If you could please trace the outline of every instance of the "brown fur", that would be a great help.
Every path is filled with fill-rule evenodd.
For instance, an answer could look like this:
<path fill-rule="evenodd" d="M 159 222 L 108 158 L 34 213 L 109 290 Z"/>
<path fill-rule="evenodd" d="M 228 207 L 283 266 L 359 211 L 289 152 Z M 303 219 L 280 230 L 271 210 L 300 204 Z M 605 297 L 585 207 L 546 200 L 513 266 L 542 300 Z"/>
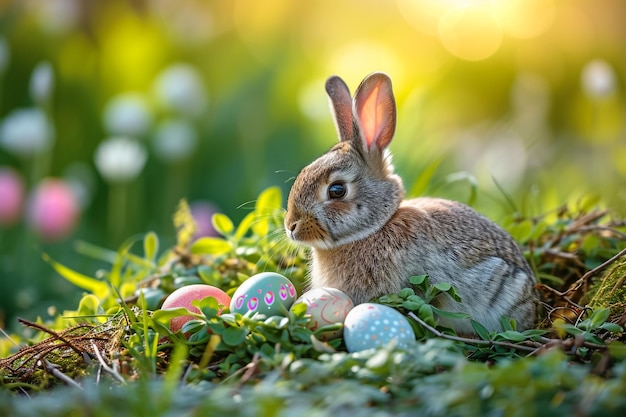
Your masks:
<path fill-rule="evenodd" d="M 466 312 L 490 330 L 499 330 L 501 316 L 515 318 L 520 330 L 532 327 L 535 319 L 537 296 L 534 289 L 536 281 L 518 246 L 504 230 L 466 205 L 442 199 L 424 198 L 403 201 L 404 189 L 400 178 L 394 175 L 389 156 L 383 152 L 395 130 L 395 109 L 390 80 L 382 74 L 375 74 L 365 79 L 355 95 L 353 109 L 358 109 L 360 101 L 366 101 L 366 106 L 381 110 L 374 116 L 382 125 L 370 124 L 365 132 L 360 128 L 361 116 L 355 111 L 352 118 L 347 116 L 346 91 L 338 91 L 346 85 L 335 77 L 328 80 L 332 87 L 331 101 L 335 114 L 343 115 L 336 122 L 341 142 L 304 169 L 296 178 L 289 197 L 284 226 L 291 239 L 312 246 L 311 283 L 314 288 L 326 286 L 343 290 L 357 304 L 388 293 L 394 293 L 409 285 L 409 276 L 428 274 L 432 283 L 448 282 L 456 288 L 462 299 L 461 304 L 444 295 L 437 301 L 442 309 Z M 471 334 L 473 329 L 468 321 L 442 321 L 460 333 Z M 331 198 L 327 188 L 334 182 L 344 184 L 348 192 L 341 198 Z M 333 95 L 340 99 L 333 102 Z"/>

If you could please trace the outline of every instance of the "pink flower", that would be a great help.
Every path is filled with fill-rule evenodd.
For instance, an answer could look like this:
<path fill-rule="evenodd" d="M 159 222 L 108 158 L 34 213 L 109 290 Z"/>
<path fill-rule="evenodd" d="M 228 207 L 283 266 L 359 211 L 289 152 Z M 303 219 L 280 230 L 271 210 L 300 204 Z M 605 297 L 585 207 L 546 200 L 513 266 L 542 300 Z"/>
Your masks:
<path fill-rule="evenodd" d="M 59 179 L 49 178 L 41 181 L 33 192 L 29 202 L 27 217 L 28 222 L 31 227 L 43 240 L 50 241 L 60 240 L 68 236 L 73 230 L 77 224 L 79 213 L 79 203 L 70 185 Z"/>
<path fill-rule="evenodd" d="M 0 167 L 0 226 L 10 226 L 16 223 L 19 219 L 23 203 L 25 190 L 23 181 L 17 172 L 10 168 Z"/>

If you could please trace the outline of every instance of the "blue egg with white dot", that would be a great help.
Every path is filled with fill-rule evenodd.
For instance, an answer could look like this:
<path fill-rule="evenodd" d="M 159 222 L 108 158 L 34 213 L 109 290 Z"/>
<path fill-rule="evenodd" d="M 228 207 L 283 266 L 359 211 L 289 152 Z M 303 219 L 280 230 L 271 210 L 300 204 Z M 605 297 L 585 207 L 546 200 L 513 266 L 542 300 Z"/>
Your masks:
<path fill-rule="evenodd" d="M 387 345 L 393 340 L 395 340 L 396 346 L 403 349 L 409 349 L 415 342 L 415 335 L 413 330 L 405 316 L 393 308 L 383 305 L 371 303 L 365 303 L 355 306 L 348 314 L 344 323 L 344 341 L 349 352 L 352 353 Z"/>

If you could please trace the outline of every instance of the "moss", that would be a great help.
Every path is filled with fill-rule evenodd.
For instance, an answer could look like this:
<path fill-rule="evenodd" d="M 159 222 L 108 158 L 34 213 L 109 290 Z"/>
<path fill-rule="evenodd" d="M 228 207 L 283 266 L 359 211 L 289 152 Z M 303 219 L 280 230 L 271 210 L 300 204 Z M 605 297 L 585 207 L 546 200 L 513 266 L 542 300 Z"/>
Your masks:
<path fill-rule="evenodd" d="M 617 261 L 603 274 L 601 278 L 594 283 L 590 289 L 589 294 L 590 299 L 589 304 L 592 308 L 599 307 L 607 307 L 611 309 L 612 314 L 623 314 L 626 303 L 626 257 L 622 257 Z"/>
<path fill-rule="evenodd" d="M 66 379 L 77 380 L 90 373 L 90 365 L 97 363 L 92 358 L 96 358 L 95 349 L 106 356 L 119 349 L 120 319 L 115 318 L 110 321 L 114 323 L 114 327 L 88 325 L 86 324 L 78 325 L 57 333 L 40 324 L 28 322 L 29 325 L 46 332 L 52 336 L 33 345 L 25 346 L 12 356 L 0 360 L 0 386 L 12 387 L 17 386 L 35 390 L 51 388 L 58 384 L 60 375 Z"/>

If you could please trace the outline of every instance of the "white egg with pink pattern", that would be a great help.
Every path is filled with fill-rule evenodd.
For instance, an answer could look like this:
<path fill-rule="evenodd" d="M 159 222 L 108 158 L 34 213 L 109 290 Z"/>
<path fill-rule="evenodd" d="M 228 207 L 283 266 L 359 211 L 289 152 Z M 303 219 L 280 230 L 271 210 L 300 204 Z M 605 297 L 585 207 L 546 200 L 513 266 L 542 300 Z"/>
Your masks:
<path fill-rule="evenodd" d="M 311 317 L 307 327 L 311 330 L 316 331 L 321 327 L 330 325 L 343 323 L 347 315 L 354 305 L 350 298 L 344 293 L 338 289 L 326 287 L 312 289 L 306 292 L 296 300 L 294 304 L 303 303 L 307 306 L 307 314 Z M 343 333 L 343 327 L 336 330 L 328 330 L 318 333 L 317 337 L 322 340 L 330 340 L 341 337 Z"/>

